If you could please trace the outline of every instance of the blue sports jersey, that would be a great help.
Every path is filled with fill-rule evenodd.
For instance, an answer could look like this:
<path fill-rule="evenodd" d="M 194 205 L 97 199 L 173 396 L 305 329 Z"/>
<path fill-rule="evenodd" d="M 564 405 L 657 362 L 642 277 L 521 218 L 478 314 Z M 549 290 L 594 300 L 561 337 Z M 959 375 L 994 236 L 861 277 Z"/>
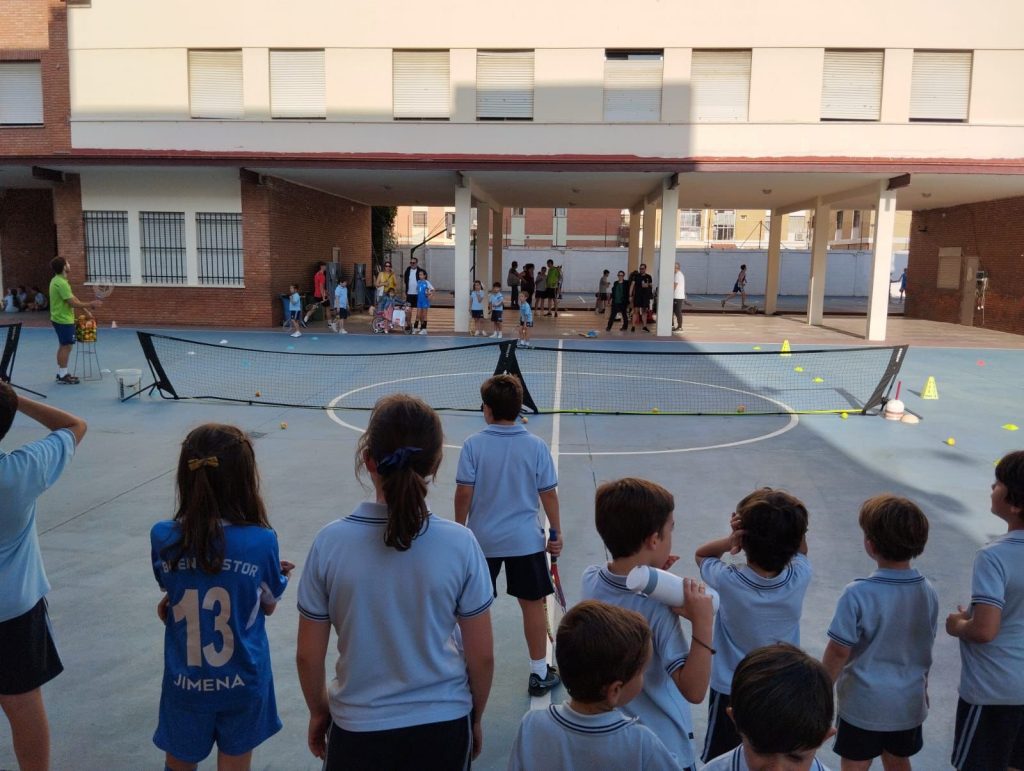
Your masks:
<path fill-rule="evenodd" d="M 339 284 L 334 290 L 335 300 L 334 307 L 340 309 L 348 309 L 349 305 L 349 296 L 348 289 L 346 286 Z"/>
<path fill-rule="evenodd" d="M 417 307 L 422 308 L 430 308 L 429 296 L 429 292 L 433 290 L 433 287 L 428 280 L 422 279 L 417 282 Z"/>
<path fill-rule="evenodd" d="M 529 323 L 533 323 L 533 314 L 532 309 L 528 302 L 522 302 L 520 305 L 520 320 Z"/>
<path fill-rule="evenodd" d="M 294 292 L 289 297 L 289 311 L 301 311 L 301 298 L 298 292 Z"/>
<path fill-rule="evenodd" d="M 229 708 L 262 696 L 272 681 L 269 646 L 261 604 L 274 605 L 286 589 L 287 580 L 281 573 L 277 537 L 273 530 L 252 525 L 224 525 L 225 560 L 218 574 L 207 574 L 195 567 L 192 558 L 181 558 L 175 571 L 161 557 L 161 552 L 178 541 L 178 527 L 172 520 L 155 523 L 151 531 L 151 557 L 156 581 L 169 595 L 165 636 L 165 667 L 162 687 L 164 696 L 197 710 L 214 711 Z"/>
<path fill-rule="evenodd" d="M 502 293 L 499 290 L 488 295 L 488 301 L 492 311 L 503 311 L 503 302 L 504 298 Z"/>

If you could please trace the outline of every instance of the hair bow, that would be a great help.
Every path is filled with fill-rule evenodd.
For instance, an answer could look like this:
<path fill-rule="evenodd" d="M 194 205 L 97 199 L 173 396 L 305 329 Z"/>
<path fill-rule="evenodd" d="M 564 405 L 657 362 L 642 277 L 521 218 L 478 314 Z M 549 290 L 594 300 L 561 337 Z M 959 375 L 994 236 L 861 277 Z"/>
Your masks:
<path fill-rule="evenodd" d="M 202 467 L 207 466 L 214 468 L 219 467 L 219 459 L 215 456 L 210 456 L 205 458 L 191 459 L 188 462 L 188 467 L 190 471 L 195 471 Z"/>
<path fill-rule="evenodd" d="M 377 469 L 379 474 L 387 474 L 399 470 L 407 468 L 413 455 L 422 451 L 420 447 L 399 447 L 391 453 L 384 456 L 377 461 Z"/>

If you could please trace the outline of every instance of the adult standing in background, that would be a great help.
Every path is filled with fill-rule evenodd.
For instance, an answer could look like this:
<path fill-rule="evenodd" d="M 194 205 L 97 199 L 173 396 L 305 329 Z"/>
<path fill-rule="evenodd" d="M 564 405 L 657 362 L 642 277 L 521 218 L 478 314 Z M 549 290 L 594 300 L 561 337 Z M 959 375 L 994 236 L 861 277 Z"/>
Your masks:
<path fill-rule="evenodd" d="M 375 305 L 379 305 L 381 298 L 387 294 L 388 290 L 397 290 L 397 278 L 393 271 L 391 260 L 385 261 L 382 269 L 377 275 L 375 279 L 376 295 L 376 300 Z"/>
<path fill-rule="evenodd" d="M 519 306 L 519 297 L 521 282 L 521 278 L 518 269 L 518 262 L 513 260 L 507 275 L 507 284 L 509 285 L 511 294 L 511 303 L 510 307 L 517 310 Z"/>
<path fill-rule="evenodd" d="M 631 331 L 635 332 L 638 320 L 644 332 L 651 332 L 647 326 L 648 320 L 648 313 L 653 295 L 653 278 L 646 272 L 647 268 L 646 264 L 640 264 L 638 271 L 631 275 L 630 300 L 633 318 L 631 325 Z"/>
<path fill-rule="evenodd" d="M 609 269 L 605 269 L 599 281 L 598 291 L 596 295 L 596 312 L 600 314 L 605 313 L 607 302 L 609 298 L 609 294 L 611 282 Z"/>
<path fill-rule="evenodd" d="M 547 290 L 547 296 L 549 300 L 548 310 L 544 315 L 551 316 L 553 311 L 554 317 L 558 318 L 558 296 L 560 288 L 562 275 L 562 270 L 561 266 L 556 266 L 551 258 L 547 262 L 546 284 Z"/>
<path fill-rule="evenodd" d="M 675 270 L 673 280 L 673 330 L 681 330 L 683 326 L 683 318 L 682 309 L 684 305 L 692 305 L 686 300 L 685 285 L 685 278 L 679 263 L 675 263 Z"/>
<path fill-rule="evenodd" d="M 80 309 L 92 319 L 91 310 L 102 304 L 98 299 L 88 303 L 78 300 L 72 292 L 68 279 L 70 264 L 64 257 L 54 257 L 49 264 L 54 274 L 49 286 L 50 317 L 59 342 L 57 357 L 58 370 L 56 377 L 57 382 L 64 384 L 79 384 L 79 379 L 68 372 L 68 363 L 72 347 L 75 343 L 75 308 Z"/>
<path fill-rule="evenodd" d="M 534 270 L 535 266 L 531 263 L 528 263 L 523 266 L 523 270 L 521 276 L 521 291 L 527 295 L 527 302 L 532 305 L 534 304 L 535 282 Z"/>
<path fill-rule="evenodd" d="M 418 284 L 418 272 L 419 270 L 417 258 L 411 256 L 409 265 L 404 273 L 404 279 L 406 299 L 409 311 L 417 307 Z M 406 330 L 411 332 L 414 313 L 410 312 L 407 315 Z"/>

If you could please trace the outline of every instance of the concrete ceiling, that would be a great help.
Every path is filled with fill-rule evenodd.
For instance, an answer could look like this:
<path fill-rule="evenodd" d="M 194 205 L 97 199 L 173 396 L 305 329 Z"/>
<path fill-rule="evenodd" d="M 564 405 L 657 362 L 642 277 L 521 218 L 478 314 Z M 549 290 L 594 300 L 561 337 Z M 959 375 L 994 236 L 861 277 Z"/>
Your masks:
<path fill-rule="evenodd" d="M 642 205 L 645 197 L 659 197 L 665 172 L 585 172 L 475 171 L 462 174 L 477 197 L 505 207 L 629 208 Z M 755 173 L 699 172 L 679 174 L 680 208 L 771 209 L 861 188 L 897 175 L 881 173 L 774 172 Z M 258 172 L 372 205 L 409 205 L 452 206 L 458 174 L 450 171 L 421 171 L 288 168 L 253 168 Z M 905 210 L 922 210 L 1024 195 L 1024 175 L 949 174 L 912 174 L 910 185 L 898 190 L 897 208 Z M 836 208 L 872 208 L 875 201 L 862 194 L 832 205 Z"/>

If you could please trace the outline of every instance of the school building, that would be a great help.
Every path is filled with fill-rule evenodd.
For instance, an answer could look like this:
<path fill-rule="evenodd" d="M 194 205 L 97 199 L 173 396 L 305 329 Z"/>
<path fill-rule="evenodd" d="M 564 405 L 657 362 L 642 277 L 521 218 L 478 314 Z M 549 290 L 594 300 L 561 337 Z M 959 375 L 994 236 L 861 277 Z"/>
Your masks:
<path fill-rule="evenodd" d="M 471 259 L 478 277 L 499 273 L 505 245 L 529 229 L 529 210 L 551 211 L 550 236 L 561 239 L 554 212 L 582 210 L 619 214 L 587 223 L 583 235 L 624 241 L 631 265 L 646 260 L 666 297 L 681 233 L 726 233 L 729 212 L 759 212 L 767 229 L 766 312 L 775 311 L 782 243 L 801 211 L 810 245 L 807 324 L 821 324 L 829 241 L 873 221 L 871 299 L 863 334 L 884 340 L 890 260 L 898 212 L 910 212 L 907 315 L 1024 332 L 1024 80 L 1024 6 L 1016 0 L 988 0 L 983 13 L 958 3 L 862 1 L 863 24 L 836 24 L 813 0 L 777 4 L 724 0 L 707 14 L 682 4 L 642 0 L 610 19 L 580 0 L 552 4 L 528 0 L 490 12 L 443 0 L 424 14 L 397 0 L 341 5 L 326 0 L 147 3 L 136 0 L 9 0 L 0 6 L 0 274 L 3 283 L 45 283 L 52 254 L 69 257 L 78 292 L 114 285 L 104 312 L 125 323 L 203 323 L 228 315 L 234 323 L 267 326 L 280 317 L 278 295 L 293 280 L 307 287 L 315 260 L 367 265 L 371 258 L 371 206 L 427 207 L 453 208 L 455 329 L 467 331 Z M 657 332 L 668 335 L 669 315 L 661 313 Z"/>

